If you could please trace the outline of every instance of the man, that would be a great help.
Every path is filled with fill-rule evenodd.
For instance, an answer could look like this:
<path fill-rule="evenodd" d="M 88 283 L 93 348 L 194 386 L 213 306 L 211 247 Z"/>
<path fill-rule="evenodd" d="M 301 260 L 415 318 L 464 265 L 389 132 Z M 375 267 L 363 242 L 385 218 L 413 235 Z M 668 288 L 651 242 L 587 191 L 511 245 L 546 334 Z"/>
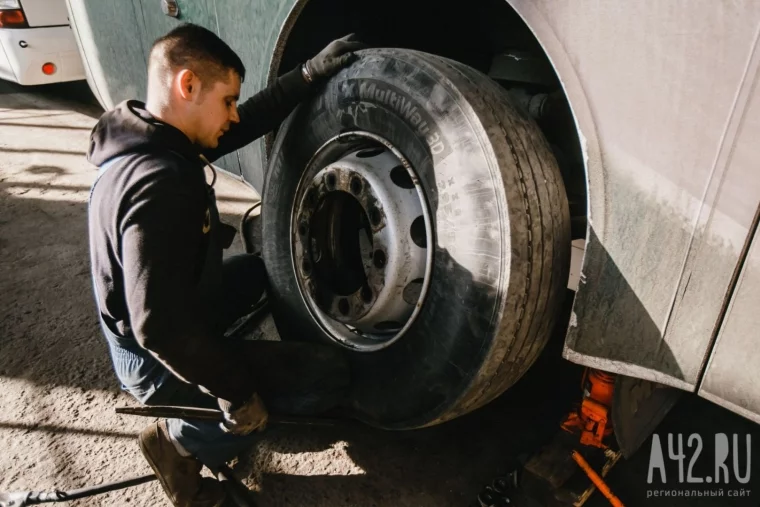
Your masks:
<path fill-rule="evenodd" d="M 342 401 L 349 379 L 343 355 L 332 349 L 304 344 L 223 340 L 224 330 L 239 317 L 249 312 L 265 291 L 266 275 L 261 258 L 247 254 L 222 261 L 222 249 L 228 247 L 236 231 L 219 221 L 213 187 L 205 182 L 208 163 L 237 149 L 274 129 L 321 82 L 352 61 L 354 51 L 362 46 L 348 37 L 332 42 L 323 51 L 238 107 L 237 103 L 246 68 L 233 50 L 213 33 L 196 25 L 182 25 L 155 42 L 149 56 L 147 102 L 128 100 L 102 116 L 92 133 L 88 160 L 100 169 L 90 197 L 89 229 L 93 284 L 102 328 L 110 348 L 114 369 L 124 389 L 144 404 L 218 406 L 224 413 L 224 424 L 171 420 L 151 425 L 139 434 L 140 448 L 175 506 L 218 506 L 226 500 L 219 482 L 199 475 L 203 464 L 212 469 L 232 458 L 252 441 L 255 430 L 264 429 L 269 410 L 293 414 L 307 414 L 328 410 Z"/>

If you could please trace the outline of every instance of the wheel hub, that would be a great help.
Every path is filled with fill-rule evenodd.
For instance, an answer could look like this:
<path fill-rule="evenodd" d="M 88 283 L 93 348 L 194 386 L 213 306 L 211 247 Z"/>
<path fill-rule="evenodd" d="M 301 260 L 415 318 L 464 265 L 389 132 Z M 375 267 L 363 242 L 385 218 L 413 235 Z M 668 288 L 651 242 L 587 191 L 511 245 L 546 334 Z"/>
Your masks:
<path fill-rule="evenodd" d="M 429 275 L 431 255 L 427 248 L 430 235 L 430 220 L 416 176 L 403 156 L 386 143 L 375 143 L 369 148 L 364 145 L 344 152 L 325 164 L 323 157 L 315 156 L 300 183 L 293 216 L 292 239 L 294 266 L 301 293 L 312 314 L 333 339 L 353 349 L 374 350 L 387 346 L 401 336 L 419 311 Z M 326 146 L 322 156 L 331 150 Z"/>

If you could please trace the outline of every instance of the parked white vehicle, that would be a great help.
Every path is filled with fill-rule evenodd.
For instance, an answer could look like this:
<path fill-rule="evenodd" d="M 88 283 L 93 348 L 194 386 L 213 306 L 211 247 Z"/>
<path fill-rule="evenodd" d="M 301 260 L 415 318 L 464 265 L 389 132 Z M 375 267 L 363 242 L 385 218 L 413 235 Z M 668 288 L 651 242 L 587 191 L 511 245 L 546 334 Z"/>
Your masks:
<path fill-rule="evenodd" d="M 16 82 L 22 85 L 37 85 L 86 79 L 85 71 L 77 45 L 69 23 L 65 0 L 0 0 L 0 79 Z"/>

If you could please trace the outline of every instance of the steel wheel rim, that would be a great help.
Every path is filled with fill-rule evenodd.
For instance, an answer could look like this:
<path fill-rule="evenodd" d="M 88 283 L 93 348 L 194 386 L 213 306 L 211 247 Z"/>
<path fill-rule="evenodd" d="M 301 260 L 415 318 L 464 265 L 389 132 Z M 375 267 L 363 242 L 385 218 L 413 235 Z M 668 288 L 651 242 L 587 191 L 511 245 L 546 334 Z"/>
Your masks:
<path fill-rule="evenodd" d="M 356 131 L 335 136 L 322 145 L 307 164 L 297 188 L 291 215 L 290 235 L 292 264 L 301 298 L 315 321 L 333 341 L 352 350 L 370 352 L 386 348 L 404 336 L 419 315 L 430 285 L 434 240 L 431 215 L 419 178 L 408 160 L 386 139 L 368 132 Z M 385 259 L 378 259 L 378 252 L 385 253 Z M 341 273 L 338 280 L 331 273 Z"/>

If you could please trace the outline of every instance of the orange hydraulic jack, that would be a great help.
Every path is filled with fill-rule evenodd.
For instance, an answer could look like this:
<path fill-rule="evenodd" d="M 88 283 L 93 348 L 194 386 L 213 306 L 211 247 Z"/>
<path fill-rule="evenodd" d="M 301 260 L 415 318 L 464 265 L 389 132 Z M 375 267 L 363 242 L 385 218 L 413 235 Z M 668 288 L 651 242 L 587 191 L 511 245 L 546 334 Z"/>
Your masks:
<path fill-rule="evenodd" d="M 580 444 L 588 446 L 592 446 L 604 449 L 608 447 L 603 441 L 612 434 L 612 426 L 609 419 L 614 390 L 615 375 L 598 370 L 586 368 L 582 381 L 582 387 L 584 395 L 583 400 L 578 410 L 570 413 L 562 424 L 562 429 L 570 433 L 580 433 Z"/>
<path fill-rule="evenodd" d="M 605 449 L 605 453 L 610 453 L 610 460 L 602 473 L 604 476 L 619 458 L 621 453 L 612 453 L 605 441 L 613 432 L 610 415 L 614 391 L 615 375 L 598 370 L 586 368 L 582 379 L 583 399 L 579 408 L 568 415 L 561 426 L 564 431 L 574 434 L 580 434 L 580 441 L 581 445 Z M 622 502 L 614 495 L 601 476 L 594 471 L 578 451 L 572 451 L 572 457 L 588 476 L 594 486 L 583 495 L 580 501 L 575 505 L 583 505 L 595 488 L 599 490 L 614 507 L 624 507 Z"/>

